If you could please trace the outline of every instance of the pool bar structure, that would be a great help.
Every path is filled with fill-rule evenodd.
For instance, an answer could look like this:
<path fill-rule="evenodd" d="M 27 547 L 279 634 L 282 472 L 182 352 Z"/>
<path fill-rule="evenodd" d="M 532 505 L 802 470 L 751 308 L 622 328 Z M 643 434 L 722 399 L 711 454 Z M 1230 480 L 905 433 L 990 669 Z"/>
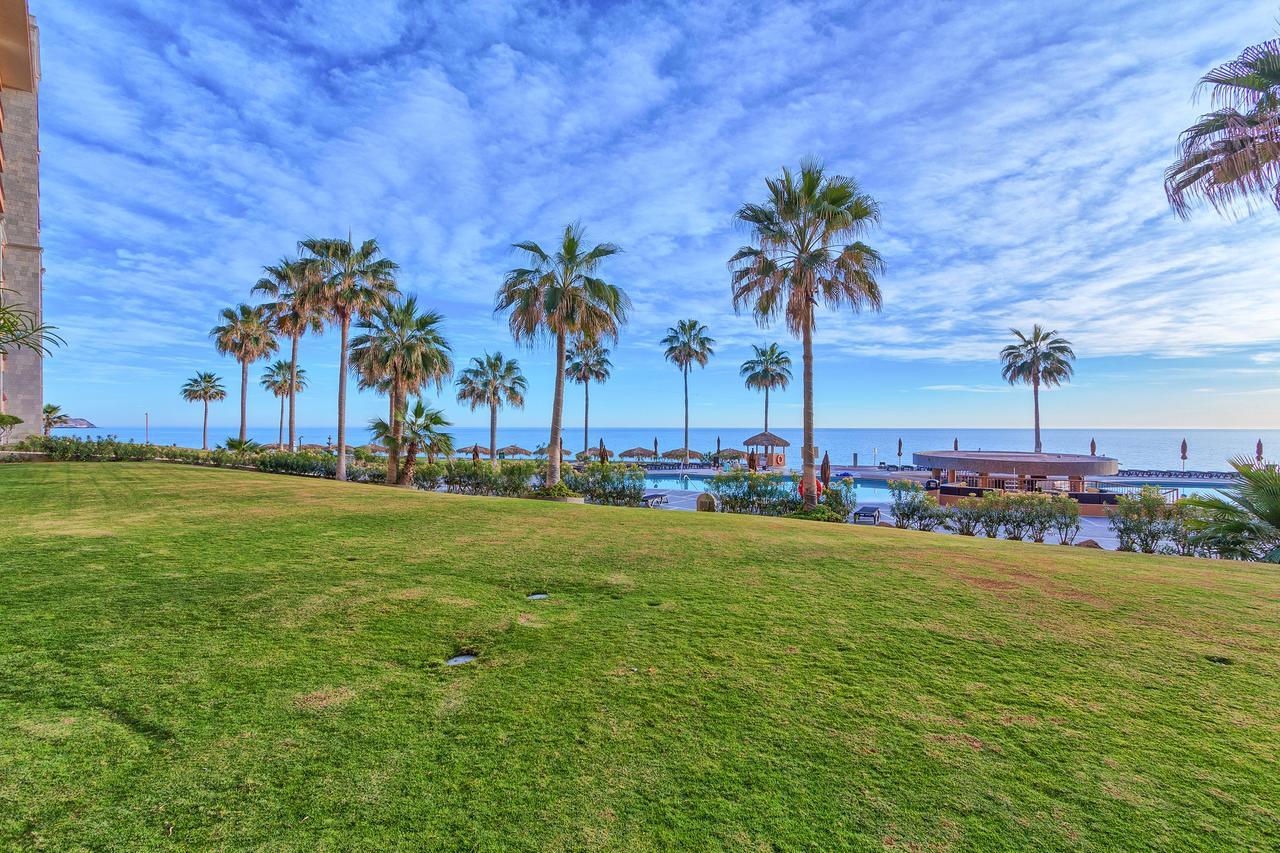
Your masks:
<path fill-rule="evenodd" d="M 1098 481 L 1090 478 L 1115 476 L 1119 470 L 1118 460 L 1105 456 L 1005 451 L 965 451 L 945 450 L 913 453 L 913 461 L 916 466 L 931 470 L 939 502 L 946 506 L 968 497 L 981 497 L 991 491 L 1006 493 L 1031 492 L 1066 495 L 1078 502 L 1082 516 L 1104 516 L 1121 494 L 1136 491 L 1138 487 Z M 1162 489 L 1161 493 L 1168 502 L 1177 499 L 1177 489 Z"/>

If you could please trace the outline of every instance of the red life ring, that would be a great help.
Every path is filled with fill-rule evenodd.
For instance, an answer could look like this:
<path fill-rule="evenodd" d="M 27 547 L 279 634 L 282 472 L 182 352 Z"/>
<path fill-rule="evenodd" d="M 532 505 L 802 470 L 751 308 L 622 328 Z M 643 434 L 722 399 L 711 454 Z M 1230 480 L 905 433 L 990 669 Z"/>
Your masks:
<path fill-rule="evenodd" d="M 824 486 L 821 480 L 815 478 L 816 492 L 818 498 L 821 498 L 824 490 Z M 802 478 L 799 485 L 799 493 L 801 497 L 805 497 L 805 486 L 804 479 Z"/>

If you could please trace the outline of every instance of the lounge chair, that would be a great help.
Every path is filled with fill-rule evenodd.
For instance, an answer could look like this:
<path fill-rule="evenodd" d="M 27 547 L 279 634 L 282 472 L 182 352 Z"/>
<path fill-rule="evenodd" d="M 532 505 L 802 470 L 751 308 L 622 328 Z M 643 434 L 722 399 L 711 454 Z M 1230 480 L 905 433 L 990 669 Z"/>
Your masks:
<path fill-rule="evenodd" d="M 867 523 L 874 525 L 879 524 L 881 517 L 881 511 L 878 507 L 865 505 L 857 508 L 854 512 L 852 517 L 854 524 Z"/>
<path fill-rule="evenodd" d="M 644 495 L 643 502 L 647 508 L 657 508 L 668 502 L 668 496 L 664 493 L 652 493 Z"/>

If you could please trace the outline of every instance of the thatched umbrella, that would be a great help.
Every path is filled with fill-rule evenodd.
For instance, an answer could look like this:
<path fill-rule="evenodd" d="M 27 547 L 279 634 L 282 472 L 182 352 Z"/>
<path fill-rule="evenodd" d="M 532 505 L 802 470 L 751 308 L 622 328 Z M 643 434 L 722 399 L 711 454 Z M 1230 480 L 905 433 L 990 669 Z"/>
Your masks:
<path fill-rule="evenodd" d="M 375 454 L 385 454 L 387 451 L 385 447 L 381 445 L 372 443 L 366 445 L 363 449 L 367 452 Z"/>
<path fill-rule="evenodd" d="M 640 447 L 636 447 L 622 451 L 617 455 L 621 458 L 630 458 L 634 459 L 647 458 L 651 458 L 655 456 L 654 452 L 646 448 Z"/>
<path fill-rule="evenodd" d="M 530 456 L 534 453 L 524 448 L 514 444 L 499 448 L 498 453 L 505 456 Z"/>
<path fill-rule="evenodd" d="M 479 461 L 480 454 L 489 455 L 488 447 L 484 447 L 478 444 L 472 445 L 457 449 L 455 453 L 460 456 L 469 455 L 473 456 L 473 461 Z"/>
<path fill-rule="evenodd" d="M 1188 457 L 1188 444 L 1185 438 L 1181 442 L 1180 454 L 1182 463 L 1182 470 L 1186 471 L 1186 464 Z"/>
<path fill-rule="evenodd" d="M 662 454 L 663 458 L 676 460 L 677 459 L 682 459 L 686 457 L 702 458 L 703 454 L 688 448 L 678 448 L 666 452 Z"/>
<path fill-rule="evenodd" d="M 829 458 L 829 452 L 824 451 L 824 455 L 820 467 L 820 479 L 825 488 L 829 486 L 831 475 L 831 466 Z"/>
<path fill-rule="evenodd" d="M 733 460 L 740 459 L 745 459 L 748 455 L 744 452 L 735 448 L 728 448 L 720 451 L 719 454 L 722 459 L 729 459 Z"/>

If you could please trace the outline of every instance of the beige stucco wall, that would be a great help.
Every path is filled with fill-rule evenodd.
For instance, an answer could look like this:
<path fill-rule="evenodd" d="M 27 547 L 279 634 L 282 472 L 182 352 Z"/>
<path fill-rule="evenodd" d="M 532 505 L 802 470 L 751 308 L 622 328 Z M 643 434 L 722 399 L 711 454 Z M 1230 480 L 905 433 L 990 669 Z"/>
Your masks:
<path fill-rule="evenodd" d="M 4 151 L 4 171 L 0 174 L 5 200 L 2 270 L 5 303 L 19 304 L 42 320 L 42 255 L 40 247 L 38 111 L 36 92 L 4 88 L 0 90 L 4 113 L 4 123 L 0 138 Z M 43 360 L 32 352 L 24 350 L 7 357 L 3 374 L 4 411 L 22 418 L 25 422 L 10 436 L 13 440 L 40 430 L 43 401 Z"/>

